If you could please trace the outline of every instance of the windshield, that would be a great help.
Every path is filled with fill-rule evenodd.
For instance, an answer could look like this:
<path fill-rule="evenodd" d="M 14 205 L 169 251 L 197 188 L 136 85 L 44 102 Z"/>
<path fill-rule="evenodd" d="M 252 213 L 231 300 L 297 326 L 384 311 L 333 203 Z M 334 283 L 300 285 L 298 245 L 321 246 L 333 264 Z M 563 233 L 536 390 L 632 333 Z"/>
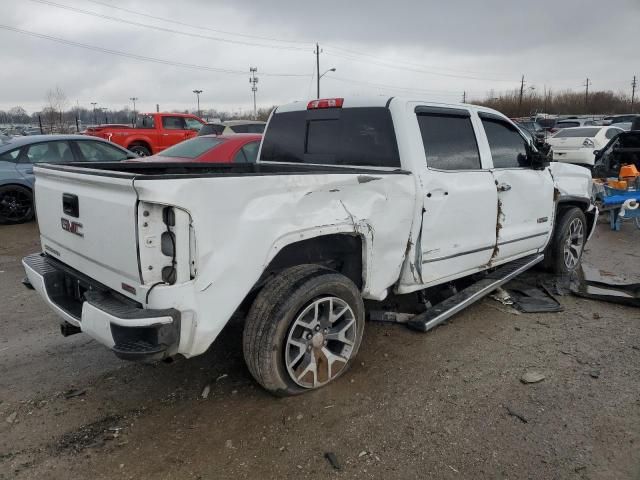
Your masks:
<path fill-rule="evenodd" d="M 222 143 L 225 140 L 213 137 L 197 137 L 192 139 L 182 142 L 172 147 L 163 150 L 160 155 L 166 157 L 196 158 L 211 149 Z"/>
<path fill-rule="evenodd" d="M 571 128 L 569 129 L 564 129 L 558 132 L 555 136 L 555 138 L 583 137 L 593 137 L 599 132 L 600 128 Z"/>

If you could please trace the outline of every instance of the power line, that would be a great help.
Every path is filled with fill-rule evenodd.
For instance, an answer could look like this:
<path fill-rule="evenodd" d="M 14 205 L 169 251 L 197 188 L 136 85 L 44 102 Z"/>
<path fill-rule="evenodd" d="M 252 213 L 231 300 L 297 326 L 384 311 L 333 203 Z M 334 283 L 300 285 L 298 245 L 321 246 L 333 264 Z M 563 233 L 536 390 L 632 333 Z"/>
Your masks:
<path fill-rule="evenodd" d="M 383 89 L 408 93 L 414 93 L 435 95 L 452 96 L 459 97 L 459 91 L 447 90 L 448 91 L 440 90 L 432 90 L 408 87 L 403 87 L 395 85 L 383 84 L 356 80 L 333 75 L 326 78 L 345 83 L 350 83 L 363 85 L 379 89 Z"/>
<path fill-rule="evenodd" d="M 420 64 L 400 59 L 390 60 L 386 58 L 357 50 L 349 49 L 332 45 L 326 45 L 327 47 L 342 51 L 350 55 L 361 56 L 384 61 L 388 63 L 402 64 L 420 68 L 432 68 L 450 72 L 474 73 L 482 75 L 489 74 L 485 71 L 483 72 L 464 69 L 456 69 L 424 64 Z M 503 76 L 507 74 L 499 74 Z"/>
<path fill-rule="evenodd" d="M 133 14 L 152 19 L 188 27 L 223 34 L 232 35 L 249 38 L 286 43 L 299 44 L 299 45 L 311 43 L 312 42 L 305 42 L 262 36 L 226 31 L 180 21 L 179 20 L 151 15 L 146 13 L 117 6 L 97 0 L 85 0 L 85 1 L 117 10 Z"/>
<path fill-rule="evenodd" d="M 130 25 L 154 30 L 169 33 L 209 40 L 247 46 L 252 46 L 264 48 L 270 48 L 284 50 L 292 50 L 301 51 L 306 50 L 306 47 L 300 47 L 276 45 L 270 45 L 252 42 L 222 38 L 177 30 L 119 18 L 57 3 L 47 0 L 30 0 L 34 2 L 47 5 L 81 14 L 95 17 Z"/>
<path fill-rule="evenodd" d="M 388 62 L 375 61 L 362 59 L 352 55 L 346 55 L 328 52 L 324 52 L 327 55 L 375 65 L 387 68 L 407 71 L 451 78 L 458 78 L 472 80 L 477 80 L 497 82 L 504 82 L 513 83 L 513 80 L 505 79 L 487 78 L 463 75 L 438 72 L 419 68 L 405 67 L 398 66 Z"/>
<path fill-rule="evenodd" d="M 13 27 L 6 25 L 0 24 L 0 29 L 3 29 L 30 36 L 48 40 L 59 43 L 117 56 L 143 61 L 198 70 L 208 71 L 227 74 L 245 75 L 247 71 L 241 70 L 227 69 L 173 61 L 130 53 L 117 50 L 108 49 L 91 45 L 42 34 Z M 261 75 L 279 77 L 308 77 L 308 74 L 264 73 Z"/>
<path fill-rule="evenodd" d="M 85 0 L 95 4 L 157 20 L 174 24 L 213 32 L 242 37 L 300 45 L 304 45 L 306 42 L 262 36 L 239 33 L 216 29 L 193 24 L 163 17 L 152 15 L 142 12 L 121 7 L 117 7 L 108 3 L 97 0 Z M 413 67 L 424 68 L 424 65 L 401 60 L 391 61 L 382 57 L 377 56 L 351 49 L 335 46 L 329 47 L 353 55 L 362 56 L 374 59 L 382 60 L 383 62 L 409 65 Z M 31 0 L 34 1 L 40 1 L 41 3 L 54 4 L 54 2 L 43 0 Z M 464 72 L 483 74 L 487 72 L 476 72 L 465 69 Z M 442 68 L 437 67 L 444 71 L 448 71 L 455 72 L 455 69 Z M 294 50 L 302 50 L 308 47 L 299 47 Z M 62 6 L 62 8 L 74 9 L 72 7 Z M 493 80 L 491 79 L 485 79 L 477 78 L 480 80 Z M 497 80 L 506 82 L 511 80 Z M 89 14 L 100 15 L 92 12 Z M 463 78 L 473 78 L 471 77 L 460 77 Z"/>

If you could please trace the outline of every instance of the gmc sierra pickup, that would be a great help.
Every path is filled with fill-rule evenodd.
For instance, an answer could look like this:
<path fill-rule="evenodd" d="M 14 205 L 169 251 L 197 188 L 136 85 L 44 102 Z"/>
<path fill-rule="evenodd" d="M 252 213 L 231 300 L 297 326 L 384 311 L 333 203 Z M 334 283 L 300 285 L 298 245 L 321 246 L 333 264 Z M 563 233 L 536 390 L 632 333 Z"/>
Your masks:
<path fill-rule="evenodd" d="M 490 109 L 464 104 L 444 104 L 379 97 L 317 100 L 278 107 L 269 120 L 256 164 L 147 164 L 37 165 L 35 197 L 43 251 L 22 260 L 30 283 L 63 319 L 63 334 L 83 332 L 103 343 L 123 359 L 158 360 L 180 355 L 190 357 L 205 353 L 233 315 L 244 317 L 243 350 L 250 372 L 265 389 L 282 396 L 319 388 L 340 376 L 356 356 L 365 328 L 365 306 L 410 305 L 408 327 L 425 332 L 538 262 L 555 272 L 566 273 L 576 268 L 599 213 L 590 200 L 591 180 L 589 170 L 566 164 L 548 164 L 508 118 Z"/>

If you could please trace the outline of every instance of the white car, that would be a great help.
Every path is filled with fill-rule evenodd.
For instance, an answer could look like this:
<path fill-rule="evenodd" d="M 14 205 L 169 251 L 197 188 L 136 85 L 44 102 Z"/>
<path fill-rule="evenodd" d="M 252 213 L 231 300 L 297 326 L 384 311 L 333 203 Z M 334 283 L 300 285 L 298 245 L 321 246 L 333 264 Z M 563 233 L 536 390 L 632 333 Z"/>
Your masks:
<path fill-rule="evenodd" d="M 547 140 L 552 149 L 554 161 L 575 164 L 588 167 L 593 167 L 595 161 L 594 150 L 598 150 L 602 148 L 614 137 L 624 130 L 614 126 L 592 126 L 586 127 L 565 128 L 559 131 Z"/>

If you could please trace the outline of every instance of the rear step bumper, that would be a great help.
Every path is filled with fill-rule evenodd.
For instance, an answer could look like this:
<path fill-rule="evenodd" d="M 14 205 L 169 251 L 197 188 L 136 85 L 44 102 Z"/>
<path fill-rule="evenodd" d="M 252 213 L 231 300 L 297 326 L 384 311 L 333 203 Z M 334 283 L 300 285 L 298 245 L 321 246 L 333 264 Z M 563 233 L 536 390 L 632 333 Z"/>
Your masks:
<path fill-rule="evenodd" d="M 158 360 L 174 354 L 177 350 L 180 334 L 180 312 L 175 309 L 167 309 L 159 310 L 145 309 L 139 304 L 111 290 L 103 285 L 60 262 L 44 254 L 34 254 L 26 257 L 22 261 L 29 283 L 64 321 L 79 328 L 90 336 L 113 350 L 118 357 L 130 360 Z"/>
<path fill-rule="evenodd" d="M 407 323 L 408 327 L 418 331 L 427 332 L 468 306 L 484 297 L 505 283 L 543 260 L 544 255 L 536 254 L 510 262 L 498 268 L 477 282 L 421 313 L 411 318 Z"/>

